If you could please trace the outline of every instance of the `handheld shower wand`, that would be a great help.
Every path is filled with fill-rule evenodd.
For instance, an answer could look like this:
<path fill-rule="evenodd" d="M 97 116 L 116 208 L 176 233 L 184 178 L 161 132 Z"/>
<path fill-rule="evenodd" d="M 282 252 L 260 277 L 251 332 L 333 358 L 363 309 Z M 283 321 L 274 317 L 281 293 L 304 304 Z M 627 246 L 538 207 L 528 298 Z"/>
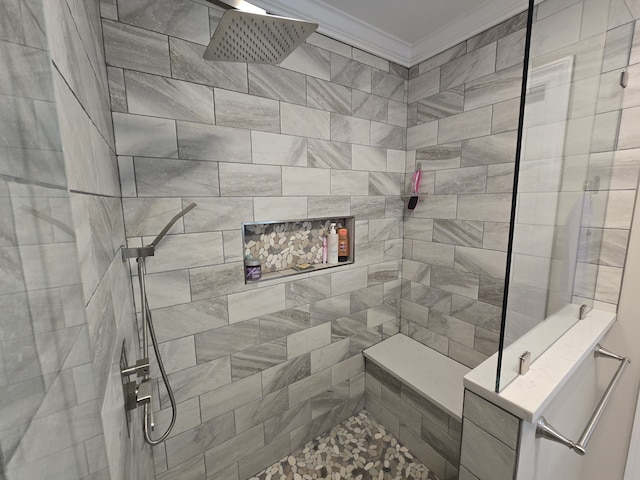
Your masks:
<path fill-rule="evenodd" d="M 144 409 L 144 418 L 143 429 L 145 441 L 152 445 L 157 445 L 165 440 L 174 426 L 177 418 L 177 408 L 174 394 L 170 385 L 166 371 L 161 356 L 158 343 L 153 324 L 151 312 L 147 298 L 145 277 L 146 271 L 145 261 L 146 257 L 155 255 L 155 248 L 176 222 L 192 209 L 196 207 L 196 203 L 192 203 L 171 219 L 158 235 L 149 245 L 137 248 L 123 248 L 123 259 L 136 258 L 137 264 L 138 278 L 142 316 L 142 338 L 143 358 L 137 361 L 135 366 L 128 366 L 120 371 L 123 377 L 127 377 L 135 373 L 141 380 L 139 385 L 134 381 L 128 382 L 125 387 L 126 394 L 125 403 L 127 410 L 132 410 L 142 405 Z M 166 431 L 157 439 L 152 439 L 149 430 L 155 428 L 153 416 L 151 378 L 149 378 L 149 337 L 150 337 L 160 372 L 170 400 L 172 412 L 171 421 Z"/>

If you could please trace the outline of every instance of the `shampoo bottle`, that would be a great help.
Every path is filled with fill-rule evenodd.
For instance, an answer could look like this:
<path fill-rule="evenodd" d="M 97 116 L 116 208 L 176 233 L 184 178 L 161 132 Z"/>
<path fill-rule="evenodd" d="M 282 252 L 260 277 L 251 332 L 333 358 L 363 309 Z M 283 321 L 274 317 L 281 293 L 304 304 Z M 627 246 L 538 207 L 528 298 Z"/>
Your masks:
<path fill-rule="evenodd" d="M 330 231 L 327 237 L 328 261 L 329 264 L 338 264 L 338 235 L 335 228 L 336 224 L 335 223 L 331 223 Z"/>
<path fill-rule="evenodd" d="M 348 261 L 349 257 L 349 245 L 348 232 L 346 227 L 340 226 L 337 231 L 338 235 L 338 262 L 344 262 Z"/>

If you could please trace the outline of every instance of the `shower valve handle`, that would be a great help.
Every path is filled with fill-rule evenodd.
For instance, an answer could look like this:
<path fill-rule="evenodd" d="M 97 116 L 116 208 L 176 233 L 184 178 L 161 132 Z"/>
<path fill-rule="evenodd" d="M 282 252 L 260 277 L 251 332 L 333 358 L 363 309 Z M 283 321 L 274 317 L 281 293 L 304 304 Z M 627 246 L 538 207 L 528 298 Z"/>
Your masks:
<path fill-rule="evenodd" d="M 125 368 L 121 371 L 121 375 L 127 377 L 131 375 L 136 374 L 138 378 L 144 377 L 148 376 L 149 372 L 149 358 L 142 358 L 144 359 L 137 360 L 135 366 L 130 366 Z"/>

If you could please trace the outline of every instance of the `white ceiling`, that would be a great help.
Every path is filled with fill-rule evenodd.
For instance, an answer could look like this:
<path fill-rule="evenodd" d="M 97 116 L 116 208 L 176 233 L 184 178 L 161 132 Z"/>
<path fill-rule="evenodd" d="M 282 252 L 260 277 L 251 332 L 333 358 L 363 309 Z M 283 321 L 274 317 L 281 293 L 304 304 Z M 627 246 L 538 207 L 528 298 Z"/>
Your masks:
<path fill-rule="evenodd" d="M 412 66 L 527 9 L 527 0 L 252 0 L 252 2 L 273 14 L 313 21 L 320 24 L 318 31 L 339 40 L 407 67 Z"/>

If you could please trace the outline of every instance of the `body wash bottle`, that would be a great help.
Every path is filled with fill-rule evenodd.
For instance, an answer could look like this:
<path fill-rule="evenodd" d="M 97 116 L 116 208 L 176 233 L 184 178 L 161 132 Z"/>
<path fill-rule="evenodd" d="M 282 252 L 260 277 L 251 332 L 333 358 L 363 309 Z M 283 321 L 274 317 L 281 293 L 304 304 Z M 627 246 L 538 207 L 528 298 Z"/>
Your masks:
<path fill-rule="evenodd" d="M 335 228 L 336 224 L 331 222 L 330 232 L 327 237 L 328 259 L 328 264 L 338 264 L 338 235 Z"/>
<path fill-rule="evenodd" d="M 348 261 L 349 257 L 349 245 L 348 232 L 346 227 L 340 226 L 337 231 L 338 235 L 338 262 L 344 262 Z"/>

